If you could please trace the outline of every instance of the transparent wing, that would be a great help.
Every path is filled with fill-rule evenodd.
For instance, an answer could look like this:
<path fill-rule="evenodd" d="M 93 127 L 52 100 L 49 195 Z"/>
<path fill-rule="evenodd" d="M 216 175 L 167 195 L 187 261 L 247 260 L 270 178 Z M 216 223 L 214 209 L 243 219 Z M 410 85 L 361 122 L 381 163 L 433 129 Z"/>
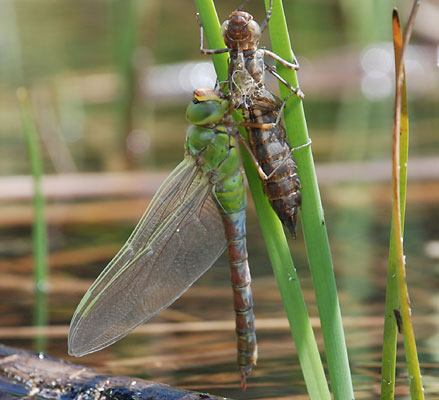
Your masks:
<path fill-rule="evenodd" d="M 103 271 L 81 300 L 71 322 L 68 340 L 69 354 L 79 356 L 102 349 L 118 340 L 173 302 L 214 263 L 224 250 L 226 243 L 222 219 L 211 193 L 212 187 L 207 178 L 203 176 L 191 158 L 187 158 L 174 169 L 155 195 L 145 213 L 127 242 Z"/>

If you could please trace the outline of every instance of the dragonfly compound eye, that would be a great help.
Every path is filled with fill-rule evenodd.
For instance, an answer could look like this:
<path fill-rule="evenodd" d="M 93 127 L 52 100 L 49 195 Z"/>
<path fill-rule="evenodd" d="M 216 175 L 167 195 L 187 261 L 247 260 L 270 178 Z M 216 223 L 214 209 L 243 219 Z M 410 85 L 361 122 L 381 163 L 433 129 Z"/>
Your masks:
<path fill-rule="evenodd" d="M 223 118 L 226 111 L 222 102 L 213 100 L 203 100 L 205 101 L 191 102 L 188 106 L 186 112 L 186 118 L 191 124 L 198 125 L 204 125 L 215 124 Z"/>

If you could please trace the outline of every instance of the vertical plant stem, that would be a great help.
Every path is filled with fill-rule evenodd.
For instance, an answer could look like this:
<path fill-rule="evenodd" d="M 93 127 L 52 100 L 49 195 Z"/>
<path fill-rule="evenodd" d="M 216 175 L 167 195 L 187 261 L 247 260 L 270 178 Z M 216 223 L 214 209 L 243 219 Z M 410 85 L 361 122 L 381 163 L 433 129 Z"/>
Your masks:
<path fill-rule="evenodd" d="M 315 400 L 330 399 L 330 395 L 319 353 L 309 319 L 299 282 L 281 223 L 271 207 L 263 191 L 259 177 L 247 153 L 242 151 L 243 162 L 250 188 L 269 255 L 283 300 L 291 331 L 295 341 L 298 354 L 310 398 Z M 224 43 L 219 33 L 220 26 L 212 0 L 196 0 L 197 6 L 204 29 L 209 48 L 225 48 Z M 219 81 L 225 81 L 227 77 L 227 54 L 214 55 L 214 63 Z"/>
<path fill-rule="evenodd" d="M 351 376 L 337 292 L 332 260 L 315 170 L 311 148 L 309 146 L 296 151 L 294 155 L 297 161 L 299 174 L 302 184 L 302 200 L 301 217 L 310 268 L 311 270 L 321 323 L 332 389 L 335 400 L 345 400 L 354 398 Z M 293 147 L 307 143 L 309 139 L 302 101 L 293 95 L 288 102 L 284 112 L 285 123 L 288 137 Z M 273 0 L 273 13 L 269 25 L 273 51 L 288 61 L 293 61 L 293 56 L 281 0 Z M 277 63 L 277 72 L 294 87 L 298 84 L 295 71 L 286 68 Z M 291 93 L 282 83 L 279 84 L 281 96 L 285 97 Z M 265 0 L 267 9 L 270 0 Z"/>
<path fill-rule="evenodd" d="M 400 170 L 401 161 L 400 150 L 400 141 L 401 127 L 406 128 L 408 123 L 404 121 L 401 125 L 401 120 L 408 120 L 406 107 L 402 108 L 402 103 L 407 101 L 402 96 L 405 76 L 403 62 L 404 54 L 408 44 L 418 8 L 420 4 L 420 0 L 415 0 L 406 28 L 402 44 L 399 44 L 400 40 L 396 34 L 396 41 L 399 51 L 396 64 L 396 82 L 394 116 L 393 135 L 392 183 L 392 221 L 394 226 L 392 239 L 393 243 L 391 247 L 394 252 L 391 256 L 394 260 L 396 266 L 397 290 L 399 297 L 400 312 L 402 323 L 401 327 L 404 339 L 404 346 L 409 378 L 410 391 L 412 399 L 424 399 L 420 370 L 413 327 L 411 320 L 410 302 L 406 280 L 405 261 L 403 251 L 403 220 L 401 216 L 404 208 L 401 205 L 402 196 L 401 193 Z M 399 30 L 396 13 L 394 11 L 394 29 Z M 402 194 L 405 196 L 405 189 Z M 406 175 L 402 177 L 406 180 Z"/>
<path fill-rule="evenodd" d="M 394 238 L 395 238 L 395 223 L 392 217 L 389 251 L 389 258 L 386 288 L 385 315 L 383 338 L 381 396 L 381 400 L 390 400 L 394 398 L 395 386 L 396 359 L 397 339 L 397 323 L 395 315 L 395 310 L 399 310 L 399 298 L 397 280 L 397 263 Z M 406 86 L 405 75 L 401 92 L 402 97 L 401 102 L 401 120 L 399 154 L 400 158 L 399 165 L 399 182 L 400 204 L 401 232 L 403 236 L 404 230 L 404 224 L 407 178 L 408 142 L 408 118 Z M 398 65 L 398 61 L 402 45 L 402 34 L 397 12 L 394 10 L 392 21 L 393 23 L 393 37 L 395 56 L 395 74 L 397 73 Z"/>
<path fill-rule="evenodd" d="M 44 213 L 44 199 L 41 182 L 42 174 L 42 165 L 41 154 L 38 140 L 38 136 L 31 110 L 28 93 L 24 88 L 17 89 L 17 96 L 20 106 L 23 129 L 28 149 L 30 164 L 34 187 L 33 206 L 34 212 L 32 237 L 33 241 L 34 274 L 35 292 L 34 314 L 33 321 L 35 326 L 46 326 L 48 321 L 47 300 L 47 279 L 48 271 L 47 231 Z M 38 351 L 43 351 L 45 346 L 45 338 L 38 336 L 35 342 L 35 346 Z"/>
<path fill-rule="evenodd" d="M 385 312 L 385 317 L 383 335 L 383 344 L 381 378 L 381 400 L 388 400 L 394 399 L 396 362 L 397 334 L 397 324 L 394 311 L 399 309 L 399 304 L 398 289 L 396 275 L 396 266 L 395 251 L 393 242 L 391 239 L 389 249 L 389 258 L 386 289 Z M 394 230 L 396 230 L 392 221 L 391 230 L 391 237 L 395 236 Z"/>

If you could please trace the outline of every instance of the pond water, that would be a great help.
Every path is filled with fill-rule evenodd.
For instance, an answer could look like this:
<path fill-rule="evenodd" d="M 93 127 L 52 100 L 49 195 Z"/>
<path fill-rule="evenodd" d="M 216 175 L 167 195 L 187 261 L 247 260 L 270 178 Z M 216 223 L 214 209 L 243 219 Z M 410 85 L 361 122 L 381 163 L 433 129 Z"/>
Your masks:
<path fill-rule="evenodd" d="M 52 251 L 49 303 L 50 327 L 45 349 L 48 354 L 96 368 L 99 372 L 139 377 L 184 388 L 207 392 L 220 396 L 243 399 L 305 399 L 306 390 L 295 349 L 253 208 L 250 203 L 248 222 L 248 238 L 249 258 L 252 271 L 257 333 L 259 344 L 259 361 L 248 381 L 247 391 L 241 392 L 235 352 L 234 319 L 227 261 L 224 256 L 172 306 L 122 340 L 106 349 L 79 359 L 67 356 L 67 327 L 75 307 L 91 282 L 129 234 L 134 222 L 59 223 L 51 225 L 49 234 Z M 360 399 L 374 399 L 378 397 L 380 384 L 380 364 L 390 213 L 389 203 L 390 195 L 387 185 L 372 185 L 344 184 L 337 187 L 323 186 L 321 195 L 326 199 L 325 212 L 333 256 L 356 395 Z M 431 239 L 438 237 L 438 196 L 419 196 L 416 192 L 438 193 L 438 184 L 416 184 L 414 194 L 410 195 L 407 209 L 405 247 L 407 258 L 407 271 L 418 350 L 426 392 L 433 396 L 439 394 L 437 380 L 439 370 L 438 333 L 438 242 Z M 31 331 L 33 297 L 32 293 L 29 227 L 22 226 L 0 230 L 0 270 L 2 277 L 0 296 L 1 311 L 0 324 L 0 341 L 5 344 L 26 349 L 34 349 L 36 339 Z M 307 266 L 303 240 L 300 232 L 297 239 L 289 242 L 319 346 L 323 349 L 310 273 Z M 403 350 L 401 341 L 398 356 L 397 388 L 400 399 L 409 399 Z M 99 206 L 113 213 L 111 202 L 99 202 Z"/>

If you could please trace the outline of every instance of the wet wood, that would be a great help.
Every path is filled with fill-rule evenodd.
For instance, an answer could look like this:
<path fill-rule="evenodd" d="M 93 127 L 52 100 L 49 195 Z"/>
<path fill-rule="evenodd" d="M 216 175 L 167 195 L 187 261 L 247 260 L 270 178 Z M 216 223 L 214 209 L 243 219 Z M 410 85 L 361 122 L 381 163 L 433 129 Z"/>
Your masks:
<path fill-rule="evenodd" d="M 221 398 L 204 393 L 183 390 L 162 384 L 125 376 L 102 375 L 92 369 L 83 366 L 70 363 L 59 359 L 37 354 L 0 345 L 0 392 L 4 397 L 8 394 L 17 398 L 27 398 L 27 396 L 34 396 L 40 399 L 76 399 L 89 400 L 100 399 L 123 400 L 127 399 L 150 400 L 158 399 L 163 400 L 171 399 L 176 400 L 220 399 Z"/>
<path fill-rule="evenodd" d="M 127 173 L 88 173 L 45 175 L 42 182 L 44 195 L 47 200 L 55 199 L 60 200 L 89 197 L 132 196 L 136 195 L 150 197 L 155 193 L 161 183 L 167 176 L 169 172 L 131 172 Z M 33 189 L 32 176 L 21 176 L 0 177 L 0 200 L 27 200 L 32 197 Z"/>
<path fill-rule="evenodd" d="M 124 173 L 87 173 L 48 175 L 43 176 L 43 190 L 46 200 L 65 200 L 79 198 L 92 198 L 118 196 L 130 197 L 135 196 L 152 197 L 170 171 L 152 172 L 137 171 Z M 317 174 L 321 185 L 333 185 L 337 183 L 356 182 L 388 182 L 390 178 L 390 160 L 375 160 L 366 162 L 349 162 L 320 164 L 316 166 Z M 0 177 L 0 202 L 27 200 L 32 198 L 33 188 L 31 175 L 21 176 Z M 410 158 L 408 175 L 411 180 L 435 181 L 439 176 L 439 158 L 435 157 Z"/>
<path fill-rule="evenodd" d="M 222 320 L 200 321 L 149 323 L 138 327 L 129 335 L 158 335 L 182 333 L 231 332 L 234 330 L 234 319 Z M 0 327 L 0 339 L 29 339 L 38 336 L 43 336 L 48 338 L 67 337 L 68 325 L 52 325 L 47 327 L 17 326 Z M 345 317 L 343 320 L 345 328 L 350 328 L 363 329 L 364 335 L 368 335 L 370 329 L 381 329 L 383 324 L 383 318 L 380 314 L 379 316 L 361 317 Z M 261 332 L 283 331 L 289 331 L 289 324 L 287 318 L 258 318 L 256 321 L 257 330 Z M 414 316 L 413 319 L 417 324 L 424 324 L 433 323 L 434 318 L 430 316 Z M 310 320 L 312 328 L 320 328 L 320 320 L 316 317 L 311 317 Z"/>
<path fill-rule="evenodd" d="M 51 252 L 49 255 L 49 264 L 52 271 L 59 268 L 79 266 L 92 263 L 101 262 L 108 262 L 121 247 L 122 243 L 118 244 L 111 244 L 98 246 L 69 249 L 63 249 Z M 20 274 L 30 274 L 33 270 L 33 258 L 30 254 L 25 256 L 5 259 L 0 259 L 0 272 L 3 273 L 8 272 L 16 274 L 18 270 Z M 2 282 L 0 282 L 0 287 L 2 286 Z"/>
<path fill-rule="evenodd" d="M 140 219 L 148 204 L 148 199 L 142 199 L 117 200 L 113 201 L 96 201 L 84 203 L 66 203 L 48 204 L 46 207 L 46 220 L 49 225 L 54 224 L 78 224 L 101 223 L 112 222 L 135 221 Z M 14 205 L 2 206 L 0 209 L 0 228 L 23 226 L 29 226 L 33 220 L 33 210 L 30 204 Z"/>
<path fill-rule="evenodd" d="M 93 200 L 79 203 L 49 203 L 46 207 L 47 224 L 88 224 L 118 222 L 137 222 L 140 218 L 148 204 L 150 197 L 118 200 L 100 201 Z M 356 207 L 368 204 L 390 204 L 390 190 L 387 184 L 375 185 L 373 193 L 377 193 L 376 197 L 371 197 L 369 187 L 365 187 L 370 195 L 366 196 L 356 187 L 351 190 L 353 196 L 340 196 L 342 188 L 338 185 L 334 191 L 328 190 L 326 197 L 327 202 L 345 207 Z M 0 204 L 0 228 L 8 228 L 20 226 L 27 227 L 31 225 L 33 220 L 33 213 L 31 204 Z M 422 183 L 411 183 L 412 190 L 408 193 L 408 202 L 425 205 L 436 204 L 439 190 L 439 185 L 434 182 L 424 182 Z M 4 192 L 0 181 L 0 194 Z M 251 202 L 248 207 L 253 207 Z"/>

